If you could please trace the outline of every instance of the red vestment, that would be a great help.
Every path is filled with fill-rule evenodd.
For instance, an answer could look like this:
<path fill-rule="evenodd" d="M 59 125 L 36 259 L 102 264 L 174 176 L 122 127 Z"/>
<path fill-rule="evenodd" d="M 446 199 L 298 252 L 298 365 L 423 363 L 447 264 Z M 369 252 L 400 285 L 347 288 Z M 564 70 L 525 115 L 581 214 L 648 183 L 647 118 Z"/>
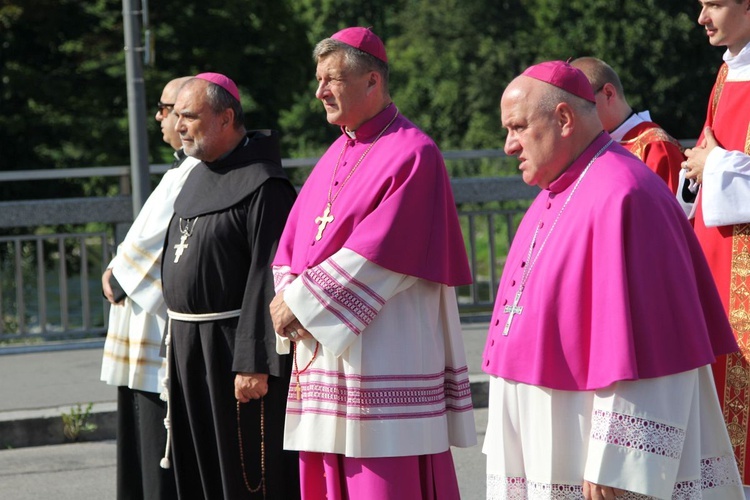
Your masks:
<path fill-rule="evenodd" d="M 647 166 L 665 181 L 674 194 L 679 188 L 679 175 L 681 164 L 685 159 L 679 142 L 656 124 L 649 121 L 645 121 L 636 125 L 626 133 L 619 143 L 643 161 Z"/>
<path fill-rule="evenodd" d="M 713 367 L 717 390 L 744 485 L 750 483 L 750 448 L 748 444 L 748 430 L 750 426 L 750 342 L 750 322 L 748 316 L 750 309 L 750 223 L 713 227 L 706 227 L 704 220 L 702 193 L 699 193 L 694 227 L 709 264 L 740 349 L 740 352 L 718 357 Z M 750 152 L 750 81 L 726 81 L 727 66 L 723 65 L 712 91 L 705 125 L 711 127 L 718 142 L 723 149 Z"/>

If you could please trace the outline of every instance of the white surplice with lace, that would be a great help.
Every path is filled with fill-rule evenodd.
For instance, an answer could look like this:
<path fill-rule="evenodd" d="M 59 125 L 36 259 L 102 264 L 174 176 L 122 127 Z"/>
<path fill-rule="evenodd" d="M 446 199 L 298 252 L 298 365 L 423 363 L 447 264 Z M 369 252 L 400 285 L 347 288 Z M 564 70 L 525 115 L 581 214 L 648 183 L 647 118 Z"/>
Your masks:
<path fill-rule="evenodd" d="M 704 366 L 693 370 L 659 378 L 618 382 L 606 388 L 593 391 L 561 391 L 509 381 L 496 377 L 491 377 L 488 425 L 483 451 L 487 456 L 487 499 L 566 499 L 583 499 L 582 480 L 628 490 L 625 499 L 691 499 L 744 500 L 738 472 L 716 394 L 710 366 Z"/>

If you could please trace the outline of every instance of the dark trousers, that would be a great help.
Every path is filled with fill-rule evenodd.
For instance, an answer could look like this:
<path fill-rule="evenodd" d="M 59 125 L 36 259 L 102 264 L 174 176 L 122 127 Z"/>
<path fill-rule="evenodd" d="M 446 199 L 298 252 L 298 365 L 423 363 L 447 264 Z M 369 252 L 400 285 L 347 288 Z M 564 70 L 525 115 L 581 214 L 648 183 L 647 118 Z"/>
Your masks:
<path fill-rule="evenodd" d="M 173 469 L 162 469 L 159 464 L 164 454 L 167 436 L 164 421 L 166 414 L 166 403 L 160 400 L 159 394 L 135 390 L 122 386 L 118 388 L 117 455 L 117 500 L 168 500 L 177 499 L 177 495 Z"/>

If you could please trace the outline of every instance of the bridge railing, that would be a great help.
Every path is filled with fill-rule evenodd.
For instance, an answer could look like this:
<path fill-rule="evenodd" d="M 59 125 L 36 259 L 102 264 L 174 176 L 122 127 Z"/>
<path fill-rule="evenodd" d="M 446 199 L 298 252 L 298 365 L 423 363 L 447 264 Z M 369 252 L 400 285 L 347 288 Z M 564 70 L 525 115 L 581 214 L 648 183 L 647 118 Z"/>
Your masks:
<path fill-rule="evenodd" d="M 0 237 L 0 350 L 33 344 L 48 348 L 51 341 L 71 342 L 104 338 L 110 306 L 101 294 L 101 275 L 132 221 L 132 202 L 127 193 L 129 166 L 0 172 L 0 182 L 43 181 L 76 177 L 119 177 L 122 195 L 107 197 L 70 198 L 0 202 L 0 229 L 23 228 L 22 234 Z M 444 151 L 449 170 L 462 170 L 466 163 L 483 164 L 482 172 L 491 174 L 475 177 L 452 178 L 452 184 L 474 282 L 457 290 L 462 318 L 486 318 L 491 311 L 505 257 L 523 213 L 538 192 L 538 188 L 527 186 L 515 172 L 515 160 L 508 159 L 502 150 Z M 318 158 L 284 159 L 285 168 L 310 168 Z M 56 234 L 48 228 L 61 225 L 75 226 L 79 231 Z M 150 173 L 163 174 L 170 165 L 152 165 Z M 93 224 L 105 230 L 87 230 Z M 682 141 L 685 146 L 692 146 L 694 141 Z"/>

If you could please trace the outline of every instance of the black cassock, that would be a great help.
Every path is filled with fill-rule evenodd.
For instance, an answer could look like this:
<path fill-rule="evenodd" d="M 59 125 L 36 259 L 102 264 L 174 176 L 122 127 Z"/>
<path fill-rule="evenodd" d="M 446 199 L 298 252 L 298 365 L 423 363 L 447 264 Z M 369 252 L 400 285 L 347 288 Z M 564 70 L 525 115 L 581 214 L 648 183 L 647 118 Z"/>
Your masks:
<path fill-rule="evenodd" d="M 248 492 L 243 477 L 238 436 L 234 377 L 237 372 L 269 374 L 269 392 L 264 398 L 266 499 L 293 499 L 299 497 L 298 458 L 296 453 L 283 451 L 283 430 L 291 367 L 291 357 L 277 355 L 269 308 L 274 292 L 271 263 L 288 214 L 297 194 L 281 168 L 277 133 L 270 131 L 251 131 L 235 150 L 226 157 L 212 164 L 199 164 L 191 173 L 177 199 L 165 242 L 162 267 L 163 290 L 167 307 L 174 312 L 191 314 L 218 313 L 241 309 L 240 316 L 222 320 L 195 322 L 171 320 L 171 374 L 169 386 L 172 435 L 172 456 L 180 497 L 184 499 L 225 499 L 262 498 L 262 491 L 252 495 Z M 260 440 L 260 400 L 241 405 L 241 429 L 246 476 L 251 487 L 256 488 L 261 478 Z"/>

